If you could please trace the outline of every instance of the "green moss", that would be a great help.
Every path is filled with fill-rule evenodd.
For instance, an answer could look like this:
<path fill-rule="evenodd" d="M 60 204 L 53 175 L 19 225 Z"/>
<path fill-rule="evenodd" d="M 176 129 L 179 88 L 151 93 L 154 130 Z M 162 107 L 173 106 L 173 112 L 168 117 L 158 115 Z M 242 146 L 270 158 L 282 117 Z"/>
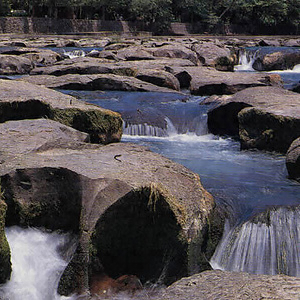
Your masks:
<path fill-rule="evenodd" d="M 94 110 L 88 110 L 84 111 L 74 108 L 69 109 L 55 109 L 53 118 L 54 120 L 83 132 L 90 134 L 91 142 L 98 143 L 102 143 L 106 144 L 112 142 L 116 142 L 120 140 L 122 133 L 122 124 L 123 122 L 120 116 L 116 113 L 108 111 Z"/>

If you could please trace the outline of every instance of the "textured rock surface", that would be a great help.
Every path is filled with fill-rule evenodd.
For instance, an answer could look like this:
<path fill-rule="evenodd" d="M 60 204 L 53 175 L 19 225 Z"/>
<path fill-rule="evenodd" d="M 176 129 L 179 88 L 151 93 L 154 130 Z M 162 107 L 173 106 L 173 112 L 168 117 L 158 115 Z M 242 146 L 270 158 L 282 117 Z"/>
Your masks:
<path fill-rule="evenodd" d="M 3 75 L 25 74 L 27 74 L 32 70 L 34 66 L 30 59 L 24 57 L 12 55 L 0 55 L 0 74 Z"/>
<path fill-rule="evenodd" d="M 99 107 L 81 102 L 72 97 L 44 87 L 21 81 L 0 80 L 0 122 L 4 122 L 8 120 L 31 119 L 45 117 L 55 120 L 89 134 L 92 142 L 98 142 L 107 143 L 120 140 L 122 132 L 122 120 L 119 114 Z"/>
<path fill-rule="evenodd" d="M 124 143 L 111 144 L 106 146 L 84 143 L 86 135 L 67 128 L 58 123 L 47 120 L 9 121 L 0 125 L 1 138 L 4 142 L 0 144 L 0 173 L 8 207 L 7 221 L 9 225 L 18 224 L 36 226 L 44 226 L 51 229 L 62 229 L 75 232 L 79 237 L 79 243 L 74 256 L 63 276 L 60 286 L 60 292 L 66 294 L 76 291 L 83 292 L 88 289 L 88 274 L 99 271 L 99 260 L 109 275 L 115 276 L 136 273 L 144 280 L 156 280 L 167 263 L 165 282 L 173 282 L 188 272 L 188 268 L 201 269 L 189 254 L 194 247 L 198 247 L 208 229 L 208 223 L 214 204 L 212 196 L 204 190 L 197 175 L 184 167 L 146 149 L 136 145 Z M 138 267 L 134 262 L 137 256 L 132 253 L 140 253 Z M 99 241 L 102 246 L 105 240 L 105 247 L 99 247 Z"/>
<path fill-rule="evenodd" d="M 286 157 L 286 165 L 288 172 L 290 178 L 300 181 L 300 138 L 297 138 L 290 146 L 287 152 Z"/>
<path fill-rule="evenodd" d="M 152 84 L 150 81 L 155 82 L 154 73 L 152 79 L 148 78 L 148 83 L 147 80 L 141 80 L 135 77 L 123 76 L 112 74 L 94 74 L 88 75 L 70 74 L 66 75 L 58 76 L 44 75 L 40 75 L 24 77 L 20 80 L 35 84 L 44 85 L 50 88 L 77 90 L 111 90 L 134 91 L 140 91 L 144 92 L 148 91 L 155 92 L 175 92 L 170 88 L 176 88 L 177 79 L 173 77 L 173 83 L 171 80 L 172 75 L 169 76 L 157 75 L 156 80 L 161 80 L 160 85 L 169 86 L 165 87 Z M 160 74 L 160 71 L 156 72 Z"/>
<path fill-rule="evenodd" d="M 210 131 L 216 134 L 220 134 L 239 135 L 242 148 L 255 148 L 273 151 L 286 152 L 293 140 L 300 136 L 300 117 L 300 95 L 277 87 L 256 87 L 243 90 L 230 97 L 226 97 L 214 98 L 215 101 L 220 103 L 208 113 L 208 124 Z"/>
<path fill-rule="evenodd" d="M 208 300 L 230 299 L 251 300 L 273 299 L 280 300 L 298 300 L 300 292 L 300 279 L 283 275 L 272 276 L 262 275 L 253 275 L 246 273 L 236 273 L 216 270 L 214 271 L 208 271 L 186 278 L 180 280 L 169 287 L 158 297 L 153 299 L 168 300 L 183 300 L 187 299 Z"/>

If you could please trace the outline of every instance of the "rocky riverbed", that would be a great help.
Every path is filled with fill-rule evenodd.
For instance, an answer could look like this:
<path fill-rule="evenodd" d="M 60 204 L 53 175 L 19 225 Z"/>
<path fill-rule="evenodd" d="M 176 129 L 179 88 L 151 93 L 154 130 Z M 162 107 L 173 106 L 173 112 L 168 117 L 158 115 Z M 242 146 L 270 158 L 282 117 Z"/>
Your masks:
<path fill-rule="evenodd" d="M 192 94 L 210 96 L 203 104 L 215 103 L 208 115 L 208 125 L 211 133 L 233 136 L 240 140 L 242 149 L 252 148 L 287 153 L 287 167 L 291 178 L 300 179 L 299 124 L 300 120 L 300 94 L 283 89 L 280 76 L 266 73 L 233 73 L 242 46 L 277 45 L 285 46 L 294 43 L 295 55 L 284 52 L 262 58 L 259 69 L 294 67 L 300 63 L 298 49 L 300 39 L 265 39 L 167 38 L 111 38 L 21 37 L 2 36 L 0 40 L 0 126 L 1 224 L 1 283 L 10 277 L 9 247 L 4 234 L 4 227 L 14 225 L 44 227 L 48 229 L 68 231 L 76 234 L 77 244 L 74 254 L 59 283 L 59 292 L 64 295 L 98 293 L 104 292 L 99 287 L 104 275 L 114 278 L 124 275 L 135 274 L 143 282 L 159 280 L 166 285 L 176 282 L 160 294 L 160 299 L 298 299 L 298 280 L 287 277 L 258 276 L 217 271 L 208 271 L 177 282 L 180 278 L 209 269 L 208 261 L 221 237 L 225 216 L 209 193 L 202 187 L 199 176 L 186 168 L 140 146 L 120 142 L 122 134 L 122 115 L 81 101 L 54 89 L 85 90 L 113 90 L 172 93 L 185 94 L 187 88 Z M 70 58 L 67 53 L 69 48 L 100 48 L 89 52 L 83 57 Z M 285 283 L 283 290 L 277 287 L 278 282 Z M 111 285 L 121 284 L 112 280 Z M 266 282 L 266 289 L 260 282 Z"/>

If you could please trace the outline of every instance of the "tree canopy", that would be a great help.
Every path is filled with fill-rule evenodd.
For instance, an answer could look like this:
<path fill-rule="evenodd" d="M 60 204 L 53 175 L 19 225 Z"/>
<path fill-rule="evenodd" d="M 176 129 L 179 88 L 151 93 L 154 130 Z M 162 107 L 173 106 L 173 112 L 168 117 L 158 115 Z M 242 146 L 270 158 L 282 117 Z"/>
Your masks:
<path fill-rule="evenodd" d="M 217 26 L 239 25 L 249 29 L 256 28 L 267 29 L 275 31 L 282 27 L 286 28 L 294 33 L 299 33 L 300 21 L 300 0 L 0 0 L 0 16 L 16 15 L 16 13 L 21 11 L 29 16 L 67 17 L 80 18 L 105 18 L 111 20 L 118 20 L 141 21 L 149 25 L 156 25 L 162 31 L 167 28 L 169 23 L 173 21 L 191 22 L 192 23 L 201 22 L 208 31 L 213 29 Z M 70 9 L 68 14 L 64 13 L 60 16 L 57 12 L 64 7 Z"/>

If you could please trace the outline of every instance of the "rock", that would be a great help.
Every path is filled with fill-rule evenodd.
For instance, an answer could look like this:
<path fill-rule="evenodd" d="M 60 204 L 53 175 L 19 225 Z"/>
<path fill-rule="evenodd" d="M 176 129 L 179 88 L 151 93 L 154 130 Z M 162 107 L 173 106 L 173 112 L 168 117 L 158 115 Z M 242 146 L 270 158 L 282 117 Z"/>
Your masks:
<path fill-rule="evenodd" d="M 155 85 L 165 87 L 170 89 L 179 90 L 180 90 L 180 84 L 177 78 L 172 74 L 168 72 L 161 70 L 155 70 L 147 69 L 143 71 L 139 71 L 135 77 L 143 81 L 151 83 Z"/>
<path fill-rule="evenodd" d="M 137 60 L 154 60 L 155 58 L 154 56 L 141 47 L 135 47 L 137 46 L 133 47 L 128 47 L 124 49 L 119 50 L 116 55 L 117 59 L 120 60 L 126 60 L 130 61 Z"/>
<path fill-rule="evenodd" d="M 221 102 L 208 113 L 208 126 L 210 131 L 215 134 L 220 134 L 239 135 L 242 149 L 255 148 L 263 150 L 276 151 L 285 153 L 294 139 L 300 136 L 300 109 L 300 95 L 277 87 L 255 87 L 243 90 L 230 97 L 222 97 L 217 100 Z"/>
<path fill-rule="evenodd" d="M 216 270 L 212 271 L 206 271 L 202 273 L 194 275 L 190 277 L 184 278 L 173 284 L 160 294 L 158 297 L 154 297 L 154 299 L 167 300 L 178 300 L 193 299 L 206 300 L 229 299 L 255 300 L 266 299 L 280 300 L 285 299 L 297 300 L 300 292 L 300 279 L 296 277 L 291 277 L 284 275 L 254 275 L 246 273 L 237 273 L 225 271 Z"/>
<path fill-rule="evenodd" d="M 132 45 L 132 43 L 114 43 L 110 44 L 105 47 L 104 46 L 104 50 L 114 51 L 123 49 L 128 47 Z"/>
<path fill-rule="evenodd" d="M 221 72 L 214 69 L 203 67 L 190 67 L 184 69 L 191 77 L 190 89 L 192 94 L 199 95 L 213 95 L 215 94 L 220 95 L 229 94 L 233 94 L 246 88 L 258 86 L 265 86 L 271 83 L 266 80 L 266 75 L 262 74 L 235 72 L 230 73 L 226 72 Z M 174 68 L 175 71 L 184 70 L 181 68 Z"/>
<path fill-rule="evenodd" d="M 261 57 L 259 57 L 254 61 L 253 66 L 254 69 L 259 71 L 263 71 L 282 70 L 292 69 L 295 65 L 300 64 L 300 50 L 296 50 L 282 51 L 274 52 L 270 54 L 266 54 L 265 56 Z"/>
<path fill-rule="evenodd" d="M 5 235 L 6 217 L 7 206 L 5 202 L 4 201 L 3 194 L 4 192 L 1 186 L 1 181 L 0 183 L 0 283 L 2 284 L 9 280 L 11 275 L 12 270 L 10 258 L 11 260 L 11 258 L 9 245 Z"/>
<path fill-rule="evenodd" d="M 293 179 L 300 181 L 300 138 L 297 138 L 297 139 L 293 141 L 288 150 L 286 156 L 286 165 L 288 172 L 290 178 Z"/>
<path fill-rule="evenodd" d="M 195 51 L 200 62 L 204 65 L 208 66 L 212 66 L 219 65 L 218 60 L 219 62 L 222 57 L 224 61 L 225 59 L 223 58 L 228 58 L 228 62 L 232 61 L 231 65 L 233 62 L 231 59 L 230 61 L 231 51 L 227 48 L 219 46 L 214 43 L 210 42 L 200 42 L 202 43 L 197 43 L 193 44 L 192 49 L 194 51 Z"/>
<path fill-rule="evenodd" d="M 0 58 L 0 74 L 3 75 L 12 75 L 23 74 L 27 74 L 32 70 L 34 66 L 30 59 L 29 59 L 25 57 L 10 55 L 2 55 L 1 53 Z"/>
<path fill-rule="evenodd" d="M 156 48 L 150 48 L 146 50 L 151 53 L 156 57 L 157 57 L 180 58 L 190 60 L 194 65 L 198 65 L 199 61 L 195 52 L 179 43 L 177 44 L 171 45 L 167 45 Z"/>
<path fill-rule="evenodd" d="M 201 243 L 206 243 L 208 224 L 214 205 L 213 197 L 203 188 L 197 175 L 186 168 L 140 146 L 127 143 L 118 143 L 105 146 L 83 143 L 81 134 L 67 133 L 60 126 L 51 122 L 47 125 L 47 120 L 26 121 L 10 121 L 0 125 L 1 140 L 0 149 L 0 174 L 5 200 L 8 206 L 7 221 L 9 225 L 16 224 L 27 226 L 42 226 L 52 230 L 59 229 L 75 232 L 78 236 L 78 245 L 71 261 L 61 279 L 59 290 L 61 294 L 85 293 L 89 287 L 89 277 L 98 272 L 96 261 L 103 265 L 105 272 L 111 277 L 116 278 L 122 274 L 135 274 L 144 282 L 158 279 L 164 269 L 164 283 L 171 283 L 187 274 L 189 269 L 203 269 L 196 258 L 190 254 L 201 248 Z M 43 128 L 36 130 L 38 121 L 43 123 Z M 28 132 L 32 122 L 34 130 Z M 76 136 L 75 140 L 70 141 L 70 136 Z"/>
<path fill-rule="evenodd" d="M 63 124 L 70 126 L 78 130 L 88 133 L 92 142 L 97 142 L 106 143 L 119 141 L 122 133 L 122 120 L 119 114 L 102 108 L 79 101 L 75 98 L 47 88 L 42 86 L 35 85 L 27 82 L 20 81 L 0 80 L 0 122 L 4 122 L 9 120 L 32 119 L 46 117 L 58 121 Z"/>
<path fill-rule="evenodd" d="M 79 90 L 110 90 L 133 91 L 137 91 L 166 92 L 173 92 L 175 91 L 165 87 L 160 87 L 133 77 L 116 75 L 114 74 L 99 74 L 87 75 L 70 74 L 59 76 L 40 75 L 25 77 L 21 78 L 21 81 L 24 81 L 40 85 L 44 85 L 50 88 L 62 89 Z M 168 85 L 171 87 L 172 82 L 170 82 L 171 78 L 171 74 L 167 77 L 165 74 L 164 78 L 162 73 L 160 76 L 160 82 L 158 78 L 156 83 Z M 175 88 L 176 82 L 176 77 L 173 83 Z M 149 77 L 144 79 L 151 80 Z M 153 82 L 155 82 L 153 77 Z"/>

